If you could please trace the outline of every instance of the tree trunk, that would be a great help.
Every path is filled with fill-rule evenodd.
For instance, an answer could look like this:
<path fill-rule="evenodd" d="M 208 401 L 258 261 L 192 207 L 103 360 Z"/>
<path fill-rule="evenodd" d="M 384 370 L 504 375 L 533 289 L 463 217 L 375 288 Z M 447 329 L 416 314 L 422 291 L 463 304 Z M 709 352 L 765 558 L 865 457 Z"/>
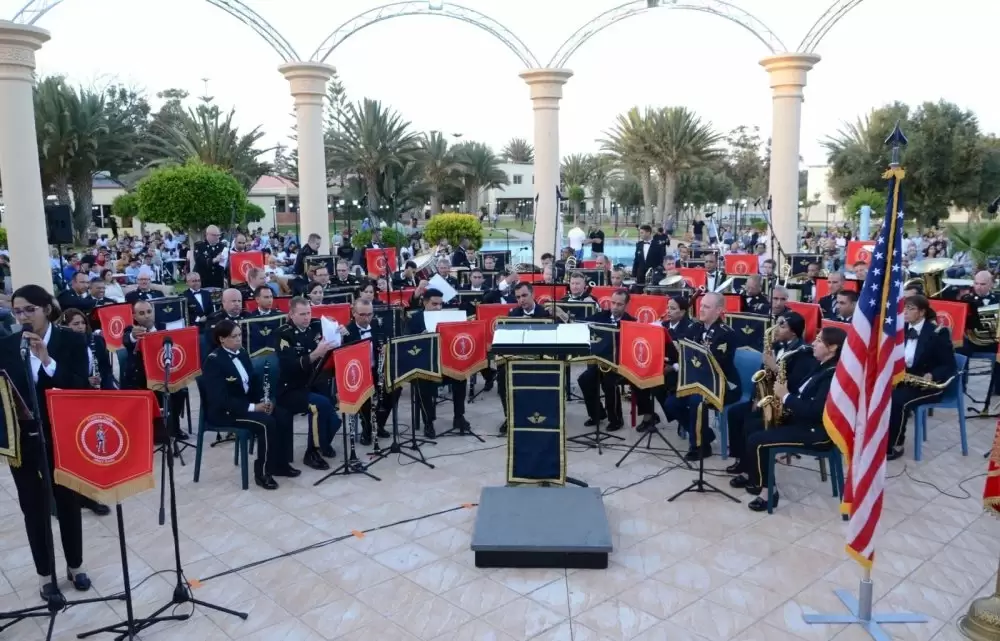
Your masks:
<path fill-rule="evenodd" d="M 662 173 L 662 199 L 663 203 L 662 216 L 662 221 L 665 228 L 668 226 L 668 221 L 674 210 L 677 188 L 677 177 L 674 173 L 666 171 Z"/>
<path fill-rule="evenodd" d="M 579 220 L 579 207 L 580 203 L 574 200 L 570 202 L 572 215 L 573 219 L 573 223 L 574 227 L 578 226 Z"/>
<path fill-rule="evenodd" d="M 57 176 L 53 184 L 53 186 L 58 204 L 71 205 L 72 203 L 70 196 L 69 181 L 67 176 Z"/>
<path fill-rule="evenodd" d="M 640 176 L 640 180 L 643 197 L 643 223 L 652 222 L 652 210 L 653 206 L 652 199 L 652 191 L 651 178 L 649 170 L 645 169 Z"/>
<path fill-rule="evenodd" d="M 601 221 L 602 210 L 601 207 L 603 199 L 603 194 L 602 190 L 594 188 L 593 191 L 592 203 L 593 201 L 593 210 L 595 213 L 595 224 L 600 225 Z"/>
<path fill-rule="evenodd" d="M 93 199 L 92 192 L 92 179 L 89 174 L 85 179 L 74 181 L 72 186 L 74 198 L 73 215 L 73 219 L 74 233 L 79 243 L 86 246 L 87 242 L 87 232 L 92 220 L 91 212 Z"/>
<path fill-rule="evenodd" d="M 377 175 L 366 178 L 367 204 L 367 210 L 371 213 L 372 217 L 377 219 L 378 207 Z"/>
<path fill-rule="evenodd" d="M 475 186 L 468 189 L 466 195 L 466 213 L 470 213 L 478 216 L 478 209 L 479 187 Z"/>
<path fill-rule="evenodd" d="M 436 189 L 434 189 L 431 194 L 430 199 L 430 210 L 431 216 L 438 214 L 441 210 L 441 197 L 440 192 Z"/>

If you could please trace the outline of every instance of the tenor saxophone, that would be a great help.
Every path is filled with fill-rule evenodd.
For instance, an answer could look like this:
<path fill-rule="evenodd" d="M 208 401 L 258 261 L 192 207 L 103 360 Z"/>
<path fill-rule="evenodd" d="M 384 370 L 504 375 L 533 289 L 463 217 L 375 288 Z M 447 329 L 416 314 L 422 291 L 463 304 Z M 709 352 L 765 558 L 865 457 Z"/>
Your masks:
<path fill-rule="evenodd" d="M 773 388 L 775 380 L 774 374 L 764 366 L 761 369 L 754 373 L 751 380 L 755 387 L 755 395 L 757 402 L 757 406 L 760 407 L 760 403 L 766 398 L 773 396 Z M 763 354 L 773 354 L 773 336 L 774 326 L 765 331 L 763 339 Z M 765 412 L 765 422 L 767 417 Z"/>
<path fill-rule="evenodd" d="M 798 348 L 784 353 L 778 363 L 778 371 L 773 382 L 771 388 L 771 393 L 758 401 L 757 407 L 761 409 L 764 419 L 765 429 L 769 429 L 778 425 L 785 419 L 785 412 L 782 399 L 772 392 L 775 384 L 787 385 L 787 363 L 789 359 L 793 354 L 806 349 L 810 349 L 809 346 L 799 346 Z"/>

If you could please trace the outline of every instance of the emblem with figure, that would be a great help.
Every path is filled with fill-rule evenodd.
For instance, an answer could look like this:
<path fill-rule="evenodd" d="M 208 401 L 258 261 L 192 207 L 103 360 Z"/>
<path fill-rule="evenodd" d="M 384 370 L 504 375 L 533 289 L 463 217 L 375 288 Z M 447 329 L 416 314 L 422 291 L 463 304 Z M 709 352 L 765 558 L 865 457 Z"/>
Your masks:
<path fill-rule="evenodd" d="M 115 418 L 106 414 L 92 414 L 83 420 L 77 430 L 77 442 L 80 453 L 86 459 L 96 465 L 109 466 L 119 462 L 124 458 L 128 450 L 128 437 L 123 425 Z"/>
<path fill-rule="evenodd" d="M 347 365 L 345 369 L 345 377 L 344 384 L 346 389 L 351 392 L 356 392 L 361 386 L 363 377 L 362 362 L 357 359 L 352 359 Z"/>
<path fill-rule="evenodd" d="M 463 333 L 456 336 L 451 345 L 451 353 L 458 361 L 466 361 L 470 359 L 473 353 L 475 347 L 475 343 L 471 335 Z"/>

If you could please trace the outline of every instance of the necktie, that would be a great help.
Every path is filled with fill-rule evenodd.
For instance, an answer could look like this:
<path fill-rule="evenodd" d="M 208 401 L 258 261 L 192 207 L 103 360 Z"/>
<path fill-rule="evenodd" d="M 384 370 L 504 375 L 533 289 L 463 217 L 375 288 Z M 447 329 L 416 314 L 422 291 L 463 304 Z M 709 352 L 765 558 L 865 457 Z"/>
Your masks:
<path fill-rule="evenodd" d="M 912 327 L 907 329 L 906 334 L 906 340 L 917 340 L 918 336 L 918 332 Z"/>

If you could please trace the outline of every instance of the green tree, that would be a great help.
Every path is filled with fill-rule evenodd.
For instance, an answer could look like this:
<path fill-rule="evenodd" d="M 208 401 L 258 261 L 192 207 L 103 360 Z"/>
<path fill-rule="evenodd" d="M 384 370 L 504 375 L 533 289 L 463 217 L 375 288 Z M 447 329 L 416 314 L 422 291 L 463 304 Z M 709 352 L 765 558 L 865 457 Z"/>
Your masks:
<path fill-rule="evenodd" d="M 963 251 L 968 252 L 977 270 L 988 269 L 988 258 L 1000 254 L 1000 223 L 992 223 L 975 224 L 964 226 L 949 225 L 949 231 L 948 235 L 957 251 Z"/>
<path fill-rule="evenodd" d="M 697 210 L 710 203 L 723 203 L 729 198 L 735 197 L 736 187 L 730 177 L 721 171 L 717 171 L 709 167 L 701 167 L 681 173 L 679 177 L 675 205 L 681 203 L 688 203 L 694 205 Z"/>
<path fill-rule="evenodd" d="M 597 154 L 592 157 L 591 172 L 587 184 L 591 194 L 593 209 L 597 214 L 598 220 L 602 211 L 602 206 L 610 211 L 603 203 L 605 197 L 619 174 L 615 160 L 607 154 Z"/>
<path fill-rule="evenodd" d="M 150 128 L 153 133 L 162 135 L 174 128 L 188 117 L 184 103 L 190 95 L 186 90 L 175 88 L 169 88 L 157 93 L 156 97 L 163 102 L 153 116 Z"/>
<path fill-rule="evenodd" d="M 176 231 L 184 231 L 196 238 L 207 225 L 229 226 L 234 209 L 241 219 L 246 210 L 246 195 L 241 185 L 231 174 L 221 169 L 195 161 L 186 164 L 163 167 L 153 171 L 138 184 L 137 193 L 139 218 L 145 222 L 164 224 Z"/>
<path fill-rule="evenodd" d="M 873 218 L 883 219 L 886 206 L 886 197 L 885 190 L 872 189 L 863 187 L 855 191 L 847 200 L 844 205 L 844 210 L 845 216 L 856 221 L 860 216 L 860 211 L 863 206 L 867 206 L 871 207 Z"/>
<path fill-rule="evenodd" d="M 465 214 L 441 214 L 432 218 L 425 227 L 424 232 L 427 241 L 434 246 L 442 238 L 447 238 L 452 246 L 457 247 L 463 237 L 469 239 L 473 248 L 478 248 L 482 245 L 483 233 L 482 227 L 477 216 Z"/>
<path fill-rule="evenodd" d="M 489 146 L 483 143 L 472 141 L 468 141 L 455 146 L 454 151 L 456 160 L 460 167 L 459 173 L 464 189 L 466 208 L 469 212 L 477 213 L 479 206 L 479 196 L 483 190 L 501 188 L 509 184 L 509 180 L 505 172 L 499 167 L 500 161 Z"/>
<path fill-rule="evenodd" d="M 509 140 L 501 152 L 501 156 L 506 163 L 531 164 L 534 160 L 534 151 L 533 146 L 524 139 L 515 137 Z"/>
<path fill-rule="evenodd" d="M 744 199 L 752 200 L 766 196 L 768 178 L 764 152 L 764 144 L 757 126 L 750 127 L 743 125 L 730 131 L 726 138 L 727 153 L 723 167 L 733 186 L 733 198 Z"/>
<path fill-rule="evenodd" d="M 624 174 L 612 184 L 611 189 L 612 198 L 621 206 L 628 209 L 639 207 L 643 202 L 642 186 L 637 178 L 630 174 Z"/>
<path fill-rule="evenodd" d="M 573 224 L 578 224 L 581 204 L 585 201 L 585 191 L 584 187 L 589 181 L 592 175 L 594 162 L 592 156 L 581 154 L 573 154 L 563 158 L 560 170 L 562 184 L 566 191 L 565 195 L 570 204 Z"/>
<path fill-rule="evenodd" d="M 996 216 L 986 213 L 986 207 L 1000 195 L 1000 139 L 993 135 L 988 135 L 981 140 L 983 159 L 981 167 L 980 186 L 976 211 L 979 215 Z"/>
<path fill-rule="evenodd" d="M 439 132 L 433 131 L 428 135 L 424 135 L 420 140 L 420 149 L 417 155 L 423 174 L 423 184 L 429 193 L 430 211 L 432 216 L 441 212 L 442 202 L 442 195 L 449 185 L 456 184 L 459 180 L 458 176 L 462 167 L 456 158 L 454 151 L 448 147 L 447 139 Z"/>
<path fill-rule="evenodd" d="M 620 168 L 636 178 L 641 188 L 644 211 L 644 220 L 651 221 L 653 216 L 654 190 L 651 178 L 652 162 L 652 151 L 649 145 L 649 136 L 646 131 L 653 117 L 654 109 L 648 108 L 642 113 L 637 106 L 616 117 L 615 125 L 604 133 L 604 137 L 598 141 L 602 150 L 610 155 L 617 163 Z"/>
<path fill-rule="evenodd" d="M 139 204 L 138 197 L 136 192 L 127 192 L 116 197 L 112 202 L 112 215 L 124 220 L 126 219 L 135 218 L 139 216 Z"/>

